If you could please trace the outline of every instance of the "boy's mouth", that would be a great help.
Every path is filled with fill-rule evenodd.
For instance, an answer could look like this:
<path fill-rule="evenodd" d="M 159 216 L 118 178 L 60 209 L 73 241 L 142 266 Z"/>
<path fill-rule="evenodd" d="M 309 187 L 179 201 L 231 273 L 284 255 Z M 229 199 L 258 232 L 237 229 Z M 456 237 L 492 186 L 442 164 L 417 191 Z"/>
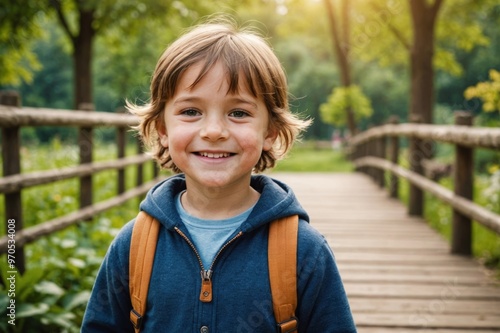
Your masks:
<path fill-rule="evenodd" d="M 197 154 L 200 156 L 204 157 L 217 159 L 222 158 L 226 158 L 231 156 L 235 154 L 224 152 L 219 153 L 209 152 L 198 152 Z"/>

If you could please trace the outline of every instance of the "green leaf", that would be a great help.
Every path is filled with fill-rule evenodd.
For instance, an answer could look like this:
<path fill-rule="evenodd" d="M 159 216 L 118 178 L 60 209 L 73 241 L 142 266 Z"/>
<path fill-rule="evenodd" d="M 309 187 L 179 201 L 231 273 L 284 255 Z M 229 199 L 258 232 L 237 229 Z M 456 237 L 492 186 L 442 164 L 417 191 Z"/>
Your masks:
<path fill-rule="evenodd" d="M 63 289 L 56 284 L 52 282 L 48 281 L 42 281 L 35 286 L 35 290 L 43 294 L 58 296 L 62 296 L 65 292 Z"/>
<path fill-rule="evenodd" d="M 35 316 L 45 314 L 49 311 L 50 308 L 48 304 L 43 303 L 33 304 L 25 303 L 19 305 L 16 310 L 16 318 L 23 318 Z"/>
<path fill-rule="evenodd" d="M 69 258 L 68 260 L 69 264 L 70 264 L 75 267 L 81 269 L 85 268 L 86 264 L 85 261 L 82 260 L 77 258 Z"/>
<path fill-rule="evenodd" d="M 62 301 L 62 304 L 65 309 L 69 311 L 80 305 L 85 304 L 87 303 L 89 299 L 91 294 L 89 290 L 85 290 L 74 294 L 69 294 L 64 297 Z"/>
<path fill-rule="evenodd" d="M 16 282 L 16 299 L 20 301 L 25 301 L 33 293 L 35 285 L 42 279 L 45 274 L 44 270 L 41 268 L 33 268 L 23 275 L 18 275 Z"/>
<path fill-rule="evenodd" d="M 67 312 L 62 312 L 60 313 L 48 313 L 41 320 L 43 324 L 48 325 L 52 324 L 61 327 L 68 328 L 75 327 L 76 329 L 76 325 L 71 321 L 74 320 L 76 316 L 74 314 Z"/>

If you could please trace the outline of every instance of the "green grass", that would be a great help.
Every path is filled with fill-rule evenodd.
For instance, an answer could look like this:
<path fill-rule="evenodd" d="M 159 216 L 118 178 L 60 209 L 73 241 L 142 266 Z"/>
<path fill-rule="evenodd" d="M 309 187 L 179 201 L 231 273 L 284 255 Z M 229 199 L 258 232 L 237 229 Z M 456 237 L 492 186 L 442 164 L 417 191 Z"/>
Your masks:
<path fill-rule="evenodd" d="M 353 166 L 350 162 L 346 160 L 344 153 L 340 150 L 335 150 L 328 148 L 316 148 L 313 143 L 305 143 L 294 146 L 290 153 L 282 160 L 278 161 L 276 166 L 273 170 L 276 172 L 350 172 L 353 170 Z"/>

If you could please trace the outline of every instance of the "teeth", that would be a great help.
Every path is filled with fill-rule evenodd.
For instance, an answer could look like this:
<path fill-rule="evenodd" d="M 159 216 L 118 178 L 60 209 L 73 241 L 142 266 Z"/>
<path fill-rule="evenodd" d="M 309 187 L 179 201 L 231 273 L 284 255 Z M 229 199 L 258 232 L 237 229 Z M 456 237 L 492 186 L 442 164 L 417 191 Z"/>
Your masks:
<path fill-rule="evenodd" d="M 204 157 L 213 158 L 221 158 L 228 157 L 231 155 L 228 153 L 217 153 L 201 152 L 200 155 Z"/>

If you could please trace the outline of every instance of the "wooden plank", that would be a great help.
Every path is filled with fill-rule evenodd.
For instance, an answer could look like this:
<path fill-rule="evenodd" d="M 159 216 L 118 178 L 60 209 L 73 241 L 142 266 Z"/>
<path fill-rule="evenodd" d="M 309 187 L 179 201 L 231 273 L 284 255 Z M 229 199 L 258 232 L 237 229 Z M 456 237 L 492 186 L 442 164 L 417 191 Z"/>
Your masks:
<path fill-rule="evenodd" d="M 364 263 L 342 262 L 337 261 L 339 269 L 343 272 L 346 271 L 355 271 L 361 274 L 365 271 L 368 275 L 371 272 L 378 272 L 386 274 L 396 273 L 405 274 L 410 274 L 414 275 L 418 274 L 423 275 L 437 275 L 467 276 L 480 276 L 484 277 L 493 276 L 492 272 L 483 267 L 478 267 L 474 265 L 457 267 L 455 266 L 433 266 L 410 264 L 402 266 L 392 265 L 383 265 L 376 263 Z M 488 279 L 493 282 L 494 284 L 494 280 Z M 496 281 L 497 285 L 500 282 Z"/>
<path fill-rule="evenodd" d="M 444 298 L 452 300 L 458 299 L 469 300 L 485 300 L 500 301 L 500 293 L 498 287 L 488 286 L 478 286 L 462 285 L 458 283 L 458 278 L 445 281 L 440 285 L 421 284 L 409 283 L 405 284 L 401 283 L 395 284 L 380 283 L 368 282 L 370 283 L 362 282 L 361 283 L 349 282 L 345 283 L 345 288 L 348 294 L 352 297 L 359 297 L 372 298 L 381 297 L 402 298 L 423 299 Z"/>
<path fill-rule="evenodd" d="M 470 261 L 466 258 L 451 256 L 447 254 L 440 254 L 432 255 L 416 253 L 373 253 L 374 252 L 368 253 L 346 252 L 336 259 L 341 262 L 345 261 L 362 262 L 371 262 L 388 263 L 404 265 L 409 264 L 434 265 L 461 265 L 466 266 L 470 265 Z"/>
<path fill-rule="evenodd" d="M 421 328 L 417 330 L 413 329 L 404 328 L 396 327 L 358 327 L 358 333 L 413 333 L 417 332 L 422 333 L 497 333 L 500 331 L 497 329 L 474 329 L 473 331 L 466 329 L 454 328 L 456 329 L 449 329 Z"/>
<path fill-rule="evenodd" d="M 383 326 L 389 323 L 394 327 L 409 328 L 421 329 L 440 328 L 444 328 L 448 329 L 455 328 L 465 328 L 473 332 L 477 329 L 487 329 L 494 330 L 500 328 L 500 319 L 497 315 L 479 314 L 464 314 L 454 315 L 427 313 L 401 314 L 393 313 L 389 314 L 371 313 L 356 313 L 354 317 L 356 322 L 357 326 L 361 327 L 366 326 Z"/>
<path fill-rule="evenodd" d="M 376 284 L 380 283 L 395 284 L 404 284 L 402 285 L 412 284 L 416 285 L 421 284 L 427 284 L 425 285 L 436 284 L 441 285 L 453 279 L 455 275 L 418 274 L 402 274 L 398 272 L 390 274 L 391 273 L 370 273 L 366 272 L 363 274 L 358 271 L 351 271 L 341 270 L 342 276 L 344 283 L 372 283 Z M 468 276 L 460 276 L 459 284 L 464 285 L 470 285 L 475 286 L 490 285 L 494 286 L 496 284 L 493 283 L 483 275 L 470 275 Z"/>
<path fill-rule="evenodd" d="M 384 298 L 379 298 L 367 301 L 367 299 L 358 297 L 351 297 L 350 300 L 351 309 L 357 313 L 425 313 L 456 314 L 479 314 L 498 315 L 498 310 L 500 307 L 500 301 L 469 300 L 454 300 L 453 302 L 444 300 L 414 299 Z"/>

